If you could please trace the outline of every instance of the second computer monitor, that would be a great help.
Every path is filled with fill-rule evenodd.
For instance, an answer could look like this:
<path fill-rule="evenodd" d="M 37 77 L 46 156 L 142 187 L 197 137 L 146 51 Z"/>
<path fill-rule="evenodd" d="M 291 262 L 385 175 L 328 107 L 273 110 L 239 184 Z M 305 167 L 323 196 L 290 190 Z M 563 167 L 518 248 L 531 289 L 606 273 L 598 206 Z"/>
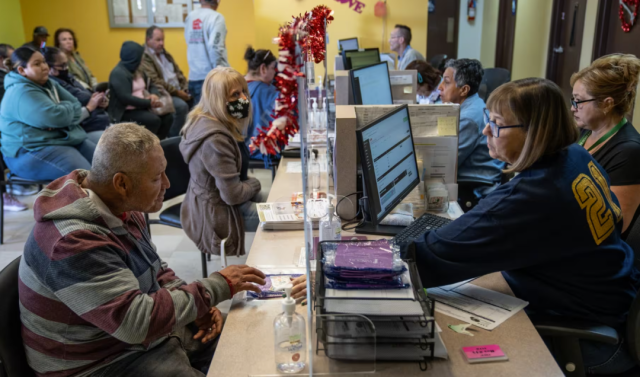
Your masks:
<path fill-rule="evenodd" d="M 339 47 L 339 51 L 351 50 L 355 50 L 359 49 L 358 38 L 356 37 L 357 38 L 342 39 L 338 41 Z"/>
<path fill-rule="evenodd" d="M 357 69 L 353 69 L 349 72 L 354 100 L 354 104 L 359 105 L 392 105 L 393 101 L 388 68 L 386 61 Z"/>
<path fill-rule="evenodd" d="M 358 68 L 366 66 L 380 62 L 380 56 L 378 48 L 368 48 L 366 49 L 343 50 L 342 53 L 344 65 L 344 69 L 347 70 Z"/>
<path fill-rule="evenodd" d="M 414 147 L 408 107 L 404 105 L 356 131 L 358 147 L 360 153 L 366 193 L 368 200 L 368 210 L 372 224 L 377 225 L 387 215 L 418 185 L 420 181 Z"/>

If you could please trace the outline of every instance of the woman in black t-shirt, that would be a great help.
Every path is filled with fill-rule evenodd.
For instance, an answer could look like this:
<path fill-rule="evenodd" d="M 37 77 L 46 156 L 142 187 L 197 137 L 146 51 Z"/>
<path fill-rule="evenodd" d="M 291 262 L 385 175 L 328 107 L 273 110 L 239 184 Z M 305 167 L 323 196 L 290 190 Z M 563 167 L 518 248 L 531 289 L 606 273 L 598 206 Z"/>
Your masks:
<path fill-rule="evenodd" d="M 640 61 L 636 56 L 628 54 L 612 54 L 595 60 L 591 65 L 574 74 L 571 78 L 571 84 L 573 88 L 572 110 L 578 126 L 582 129 L 579 144 L 589 151 L 596 160 L 606 171 L 610 178 L 611 188 L 620 202 L 623 214 L 623 239 L 626 239 L 640 212 L 638 208 L 640 204 L 640 134 L 625 117 L 634 103 L 640 70 Z"/>

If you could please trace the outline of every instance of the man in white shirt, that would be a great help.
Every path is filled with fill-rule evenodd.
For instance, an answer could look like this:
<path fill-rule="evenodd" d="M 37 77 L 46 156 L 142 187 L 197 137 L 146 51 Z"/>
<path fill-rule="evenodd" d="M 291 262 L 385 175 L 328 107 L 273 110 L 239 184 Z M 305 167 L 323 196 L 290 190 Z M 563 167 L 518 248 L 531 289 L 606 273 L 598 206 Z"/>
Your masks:
<path fill-rule="evenodd" d="M 192 96 L 197 104 L 200 99 L 202 85 L 208 73 L 213 69 L 219 66 L 229 67 L 225 42 L 227 31 L 224 16 L 217 11 L 221 0 L 200 0 L 201 8 L 193 11 L 188 15 L 185 24 L 185 37 L 187 44 L 187 57 L 190 70 L 189 75 L 189 91 Z"/>
<path fill-rule="evenodd" d="M 143 58 L 140 68 L 152 82 L 155 86 L 164 88 L 172 97 L 175 110 L 173 123 L 169 132 L 169 137 L 173 137 L 178 136 L 180 131 L 185 124 L 188 112 L 193 103 L 191 97 L 188 92 L 188 84 L 186 78 L 170 53 L 165 50 L 164 45 L 164 33 L 162 29 L 156 26 L 151 26 L 146 32 L 145 52 Z"/>
<path fill-rule="evenodd" d="M 394 29 L 391 33 L 389 41 L 390 49 L 398 54 L 398 70 L 405 70 L 408 64 L 416 60 L 426 60 L 418 51 L 413 49 L 410 45 L 412 37 L 411 30 L 408 26 L 402 25 L 396 25 Z"/>

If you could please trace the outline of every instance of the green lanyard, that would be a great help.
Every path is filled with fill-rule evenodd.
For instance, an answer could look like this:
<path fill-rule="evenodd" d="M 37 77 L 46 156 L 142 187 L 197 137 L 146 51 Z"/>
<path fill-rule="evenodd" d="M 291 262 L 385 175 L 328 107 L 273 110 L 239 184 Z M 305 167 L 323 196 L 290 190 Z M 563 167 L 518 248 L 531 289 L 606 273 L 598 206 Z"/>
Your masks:
<path fill-rule="evenodd" d="M 623 118 L 618 124 L 603 136 L 597 141 L 589 148 L 588 147 L 588 152 L 590 152 L 612 136 L 616 133 L 627 123 L 627 119 Z M 586 141 L 591 134 L 591 131 L 587 131 L 578 142 L 579 145 L 584 147 Z"/>

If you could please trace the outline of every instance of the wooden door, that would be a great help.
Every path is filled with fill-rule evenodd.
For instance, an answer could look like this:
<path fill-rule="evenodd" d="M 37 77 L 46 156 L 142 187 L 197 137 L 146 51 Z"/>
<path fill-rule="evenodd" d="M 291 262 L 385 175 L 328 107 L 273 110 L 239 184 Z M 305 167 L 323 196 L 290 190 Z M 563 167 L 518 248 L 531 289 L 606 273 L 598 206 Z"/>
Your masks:
<path fill-rule="evenodd" d="M 628 33 L 624 32 L 621 27 L 621 22 L 619 18 L 619 14 L 620 4 L 618 0 L 600 0 L 598 12 L 598 18 L 596 26 L 595 42 L 593 54 L 593 59 L 614 53 L 622 53 L 633 54 L 640 58 L 640 20 L 636 20 L 635 24 Z M 633 119 L 633 109 L 628 118 Z M 629 23 L 629 16 L 625 13 L 625 18 Z M 633 8 L 630 8 L 633 13 Z"/>
<path fill-rule="evenodd" d="M 429 0 L 430 3 L 428 16 L 427 55 L 426 57 L 427 61 L 437 55 L 446 54 L 448 58 L 457 58 L 459 17 L 459 0 Z"/>
<path fill-rule="evenodd" d="M 547 64 L 546 78 L 556 83 L 562 89 L 567 101 L 571 98 L 572 90 L 570 83 L 570 79 L 571 75 L 579 70 L 580 59 L 585 18 L 586 4 L 587 0 L 554 0 Z"/>
<path fill-rule="evenodd" d="M 503 68 L 512 72 L 512 65 L 514 46 L 516 21 L 517 7 L 517 0 L 500 0 L 498 22 L 498 28 L 496 45 L 495 68 Z"/>

